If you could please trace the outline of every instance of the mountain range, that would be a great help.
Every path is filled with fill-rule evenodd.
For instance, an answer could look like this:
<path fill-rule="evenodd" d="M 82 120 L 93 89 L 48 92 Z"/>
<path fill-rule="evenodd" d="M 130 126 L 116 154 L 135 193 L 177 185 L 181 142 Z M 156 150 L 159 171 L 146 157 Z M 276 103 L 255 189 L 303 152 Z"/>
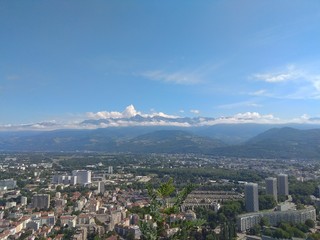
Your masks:
<path fill-rule="evenodd" d="M 51 152 L 62 151 L 98 151 L 115 153 L 120 152 L 143 153 L 201 153 L 219 156 L 265 158 L 282 158 L 289 159 L 293 158 L 304 159 L 315 159 L 320 157 L 320 129 L 309 129 L 313 126 L 307 125 L 292 125 L 296 128 L 280 125 L 256 124 L 218 124 L 213 126 L 196 127 L 186 128 L 169 126 L 127 127 L 112 127 L 89 130 L 83 130 L 75 129 L 71 130 L 37 131 L 30 131 L 0 132 L 0 151 L 25 151 L 29 152 L 36 151 L 47 151 Z"/>

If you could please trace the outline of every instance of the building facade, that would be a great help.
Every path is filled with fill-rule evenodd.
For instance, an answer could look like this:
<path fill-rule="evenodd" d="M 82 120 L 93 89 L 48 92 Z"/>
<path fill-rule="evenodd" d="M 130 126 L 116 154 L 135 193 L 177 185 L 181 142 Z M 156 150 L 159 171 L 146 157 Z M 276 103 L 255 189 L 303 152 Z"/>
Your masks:
<path fill-rule="evenodd" d="M 278 193 L 277 188 L 277 179 L 272 177 L 270 177 L 265 179 L 266 187 L 266 194 L 268 195 L 272 195 L 277 202 L 277 197 Z"/>
<path fill-rule="evenodd" d="M 52 183 L 55 184 L 74 185 L 77 184 L 77 176 L 60 175 L 54 175 L 52 178 Z"/>
<path fill-rule="evenodd" d="M 37 194 L 32 197 L 32 201 L 31 204 L 33 208 L 44 209 L 48 209 L 50 206 L 50 195 L 48 194 Z"/>
<path fill-rule="evenodd" d="M 103 194 L 105 191 L 105 183 L 103 181 L 99 181 L 98 184 L 98 191 L 97 189 L 98 193 L 99 193 Z"/>
<path fill-rule="evenodd" d="M 90 184 L 91 182 L 91 171 L 85 170 L 74 170 L 73 172 L 72 170 L 72 175 L 78 177 L 76 178 L 77 180 L 77 184 L 83 185 Z"/>
<path fill-rule="evenodd" d="M 255 212 L 259 211 L 258 191 L 258 184 L 254 183 L 247 183 L 245 186 L 245 206 L 247 211 L 250 212 Z"/>
<path fill-rule="evenodd" d="M 309 219 L 316 221 L 316 211 L 314 207 L 313 206 L 309 206 L 309 207 L 299 210 L 280 211 L 264 212 L 260 212 L 244 214 L 238 216 L 237 219 L 237 223 L 238 231 L 242 232 L 247 230 L 253 227 L 258 224 L 263 217 L 266 218 L 271 226 L 276 226 L 281 222 L 286 222 L 296 224 L 301 223 L 305 223 L 306 220 Z"/>
<path fill-rule="evenodd" d="M 23 196 L 21 196 L 21 205 L 25 205 L 23 206 L 27 205 L 27 199 L 28 201 L 27 197 Z"/>
<path fill-rule="evenodd" d="M 287 196 L 289 195 L 288 180 L 288 175 L 286 174 L 280 174 L 277 176 L 278 188 L 278 195 L 282 195 Z"/>
<path fill-rule="evenodd" d="M 16 188 L 17 184 L 16 186 L 16 180 L 10 179 L 3 179 L 5 180 L 0 180 L 0 188 L 6 188 L 8 190 Z"/>

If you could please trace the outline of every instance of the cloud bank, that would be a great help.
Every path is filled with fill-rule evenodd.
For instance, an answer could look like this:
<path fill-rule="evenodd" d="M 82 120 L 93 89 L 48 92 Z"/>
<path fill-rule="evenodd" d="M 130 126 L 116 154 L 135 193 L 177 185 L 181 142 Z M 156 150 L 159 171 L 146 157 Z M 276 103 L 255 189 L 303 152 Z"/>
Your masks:
<path fill-rule="evenodd" d="M 144 114 L 141 112 L 136 110 L 134 106 L 132 104 L 128 106 L 127 106 L 123 112 L 111 111 L 112 112 L 104 111 L 99 112 L 93 113 L 95 112 L 89 112 L 86 114 L 88 118 L 93 119 L 112 119 L 127 118 L 131 118 L 136 116 L 139 115 L 143 117 L 155 117 L 174 118 L 178 118 L 178 116 L 170 115 L 166 114 L 162 112 L 154 112 L 150 114 Z"/>
<path fill-rule="evenodd" d="M 194 127 L 210 126 L 218 124 L 241 124 L 246 123 L 269 124 L 284 124 L 288 123 L 307 124 L 320 124 L 320 118 L 315 117 L 311 117 L 305 114 L 300 117 L 292 119 L 281 119 L 271 114 L 262 114 L 258 112 L 250 112 L 238 113 L 232 116 L 222 116 L 217 118 L 203 117 L 183 117 L 166 114 L 162 112 L 153 112 L 148 114 L 137 111 L 133 105 L 129 105 L 122 112 L 112 111 L 89 112 L 83 120 L 71 122 L 61 122 L 51 121 L 45 122 L 14 125 L 4 125 L 0 126 L 0 131 L 23 131 L 27 130 L 44 131 L 60 129 L 92 129 L 114 127 L 152 126 Z"/>
<path fill-rule="evenodd" d="M 141 113 L 137 111 L 136 110 L 132 104 L 128 106 L 127 106 L 123 112 L 111 111 L 112 112 L 105 111 L 95 112 L 97 113 L 89 112 L 87 113 L 87 117 L 91 118 L 92 119 L 100 119 L 119 118 L 128 118 L 133 117 Z"/>

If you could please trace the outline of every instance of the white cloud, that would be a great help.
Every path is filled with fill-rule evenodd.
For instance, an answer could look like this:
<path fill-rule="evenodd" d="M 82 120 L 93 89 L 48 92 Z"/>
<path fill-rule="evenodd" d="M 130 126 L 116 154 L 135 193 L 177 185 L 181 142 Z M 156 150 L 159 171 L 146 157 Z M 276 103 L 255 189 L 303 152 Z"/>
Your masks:
<path fill-rule="evenodd" d="M 87 116 L 92 119 L 100 119 L 119 118 L 128 118 L 136 116 L 137 114 L 141 114 L 140 112 L 136 111 L 133 105 L 132 104 L 128 106 L 127 106 L 125 110 L 122 112 L 110 111 L 112 112 L 105 111 L 95 112 L 97 113 L 89 112 L 88 111 Z"/>
<path fill-rule="evenodd" d="M 149 121 L 141 122 L 132 121 L 120 120 L 122 121 L 111 122 L 107 124 L 106 123 L 102 123 L 98 126 L 99 128 L 108 127 L 122 127 L 141 126 L 166 126 L 185 127 L 191 127 L 191 125 L 189 123 L 185 122 L 168 122 L 163 120 L 150 122 Z M 97 126 L 96 125 L 90 125 L 95 127 L 93 128 L 97 128 Z"/>
<path fill-rule="evenodd" d="M 282 120 L 273 116 L 272 114 L 261 114 L 257 112 L 247 112 L 243 113 L 238 113 L 231 117 L 222 118 L 218 119 L 218 122 L 227 123 L 254 123 L 267 124 L 271 124 L 282 123 Z"/>
<path fill-rule="evenodd" d="M 209 75 L 223 64 L 222 61 L 221 63 L 215 64 L 205 64 L 196 68 L 192 69 L 184 69 L 175 71 L 161 70 L 157 69 L 157 70 L 146 71 L 141 73 L 140 75 L 144 77 L 152 80 L 161 81 L 166 83 L 170 83 L 184 85 L 193 85 L 203 83 L 205 82 Z"/>
<path fill-rule="evenodd" d="M 91 119 L 111 119 L 128 118 L 135 117 L 133 116 L 139 115 L 143 117 L 156 117 L 156 116 L 168 118 L 178 118 L 178 116 L 170 115 L 166 114 L 162 112 L 154 112 L 150 114 L 145 114 L 141 112 L 136 110 L 134 106 L 132 104 L 128 106 L 127 106 L 123 112 L 112 111 L 110 112 L 106 111 L 102 111 L 94 113 L 93 112 L 89 112 L 85 115 Z"/>
<path fill-rule="evenodd" d="M 306 121 L 310 119 L 310 116 L 308 114 L 304 114 L 299 118 Z"/>
<path fill-rule="evenodd" d="M 233 116 L 224 117 L 220 117 L 215 119 L 203 120 L 198 123 L 197 126 L 210 126 L 220 124 L 238 124 L 247 123 L 268 124 L 275 124 L 286 123 L 286 121 L 285 121 L 273 116 L 272 114 L 261 114 L 257 112 L 247 112 L 243 113 L 238 113 Z"/>
<path fill-rule="evenodd" d="M 141 113 L 139 112 L 137 112 L 132 104 L 128 106 L 127 106 L 125 110 L 122 112 L 122 116 L 125 118 L 128 118 L 133 117 Z"/>
<path fill-rule="evenodd" d="M 218 124 L 236 124 L 247 123 L 270 124 L 300 123 L 306 124 L 310 123 L 315 124 L 320 124 L 320 118 L 316 117 L 312 118 L 307 114 L 291 119 L 281 119 L 271 114 L 264 114 L 254 111 L 242 112 L 235 114 L 232 116 L 224 116 L 216 118 L 204 117 L 200 118 L 185 118 L 168 114 L 161 112 L 156 112 L 152 109 L 153 113 L 144 113 L 137 111 L 133 105 L 129 105 L 122 112 L 114 111 L 89 112 L 85 118 L 80 120 L 78 115 L 76 120 L 66 122 L 62 121 L 48 121 L 44 122 L 15 125 L 9 124 L 0 126 L 0 131 L 9 131 L 32 130 L 45 131 L 59 129 L 91 129 L 113 127 L 145 126 L 165 126 L 188 127 L 210 126 Z M 220 106 L 222 108 L 229 108 L 243 106 L 260 106 L 254 102 L 246 101 L 248 102 L 243 102 Z M 200 110 L 192 109 L 189 111 L 194 114 L 199 114 Z M 133 117 L 139 115 L 143 118 L 134 119 Z M 99 121 L 83 121 L 85 120 L 101 120 Z M 154 117 L 163 117 L 161 118 L 152 118 Z"/>
<path fill-rule="evenodd" d="M 292 80 L 294 80 L 303 76 L 303 73 L 296 69 L 297 68 L 293 65 L 289 65 L 285 69 L 278 72 L 266 73 L 261 73 L 255 74 L 252 76 L 256 79 L 271 83 L 284 82 Z"/>
<path fill-rule="evenodd" d="M 288 122 L 292 123 L 305 124 L 320 124 L 320 118 L 318 117 L 311 117 L 307 114 L 304 114 L 299 117 L 295 118 L 289 120 Z"/>
<path fill-rule="evenodd" d="M 312 83 L 315 89 L 320 92 L 320 75 L 316 76 L 314 76 Z"/>
<path fill-rule="evenodd" d="M 141 116 L 150 117 L 155 117 L 157 116 L 167 118 L 177 118 L 180 116 L 170 115 L 166 114 L 162 112 L 154 112 L 156 113 L 148 114 L 144 114 Z"/>
<path fill-rule="evenodd" d="M 267 91 L 268 90 L 262 89 L 260 90 L 258 90 L 254 92 L 250 93 L 250 95 L 257 96 L 261 96 L 266 95 Z"/>
<path fill-rule="evenodd" d="M 239 113 L 235 115 L 234 114 L 234 118 L 239 119 L 245 119 L 250 120 L 259 119 L 263 119 L 274 120 L 275 119 L 273 115 L 272 114 L 264 115 L 259 114 L 261 113 L 255 112 L 247 112 L 243 113 Z"/>
<path fill-rule="evenodd" d="M 200 111 L 196 109 L 191 109 L 190 112 L 194 114 L 200 114 Z"/>
<path fill-rule="evenodd" d="M 163 82 L 179 84 L 184 85 L 192 85 L 197 84 L 202 82 L 201 78 L 197 74 L 186 72 L 173 72 L 169 73 L 162 71 L 158 70 L 156 71 L 149 71 L 142 73 L 142 77 L 143 76 L 152 80 L 163 81 Z"/>
<path fill-rule="evenodd" d="M 277 84 L 281 83 L 281 85 L 275 85 L 275 88 L 271 88 L 255 91 L 257 92 L 250 93 L 250 95 L 271 97 L 275 98 L 296 99 L 320 99 L 320 75 L 317 65 L 316 67 L 312 66 L 305 65 L 304 67 L 298 67 L 294 65 L 289 65 L 282 70 L 264 73 L 258 73 L 251 76 L 257 80 L 263 81 L 269 84 Z"/>
<path fill-rule="evenodd" d="M 227 104 L 220 105 L 216 108 L 223 109 L 232 109 L 242 107 L 261 107 L 261 105 L 251 101 L 241 101 L 243 102 L 239 102 Z"/>
<path fill-rule="evenodd" d="M 309 124 L 320 124 L 320 118 L 316 117 L 312 118 L 309 115 L 305 114 L 299 117 L 290 119 L 281 119 L 271 114 L 262 114 L 258 112 L 245 112 L 241 113 L 238 113 L 232 116 L 224 116 L 216 118 L 210 118 L 190 119 L 186 118 L 184 122 L 181 120 L 185 118 L 178 118 L 176 121 L 174 118 L 164 119 L 154 119 L 146 118 L 151 115 L 145 115 L 146 119 L 136 121 L 129 118 L 113 118 L 105 119 L 105 122 L 70 122 L 68 123 L 51 121 L 47 122 L 14 125 L 10 124 L 0 126 L 0 131 L 23 131 L 27 130 L 42 131 L 46 131 L 58 129 L 92 129 L 114 127 L 146 126 L 164 126 L 187 127 L 191 127 L 210 126 L 220 124 L 241 124 L 246 123 L 269 124 L 284 124 L 288 123 Z M 137 112 L 130 104 L 122 114 L 129 116 Z M 157 116 L 170 116 L 163 113 L 157 113 Z"/>
<path fill-rule="evenodd" d="M 94 127 L 98 128 L 109 127 L 117 127 L 140 126 L 165 126 L 188 127 L 210 126 L 218 124 L 233 124 L 250 123 L 271 124 L 282 123 L 287 122 L 271 115 L 273 114 L 261 114 L 257 112 L 247 112 L 243 113 L 238 113 L 233 116 L 229 117 L 209 118 L 202 118 L 198 121 L 192 123 L 187 121 L 183 122 L 179 121 L 174 121 L 174 119 L 171 121 L 162 120 L 154 121 L 145 121 L 139 122 L 131 120 L 121 119 L 122 120 L 113 119 L 107 123 L 100 123 L 98 126 L 89 124 L 85 127 L 91 128 L 95 128 Z M 289 123 L 293 122 L 292 120 L 288 121 Z"/>

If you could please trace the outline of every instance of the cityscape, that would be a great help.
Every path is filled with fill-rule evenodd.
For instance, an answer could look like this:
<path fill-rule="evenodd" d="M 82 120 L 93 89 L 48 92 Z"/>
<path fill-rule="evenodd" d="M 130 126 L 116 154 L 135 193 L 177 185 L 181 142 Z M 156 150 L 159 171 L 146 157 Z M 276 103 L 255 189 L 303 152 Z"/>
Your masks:
<path fill-rule="evenodd" d="M 155 213 L 150 210 L 153 203 L 151 191 L 158 194 L 159 189 L 164 189 L 169 186 L 173 187 L 172 192 L 166 196 L 154 195 L 165 224 L 157 238 L 168 239 L 175 237 L 179 239 L 256 239 L 282 239 L 294 237 L 304 239 L 317 236 L 318 209 L 320 205 L 320 163 L 315 160 L 299 160 L 267 159 L 262 160 L 241 158 L 221 158 L 197 154 L 121 154 L 84 153 L 18 153 L 1 155 L 0 206 L 1 239 L 152 239 L 143 224 L 157 224 Z M 170 212 L 164 211 L 175 206 L 175 198 L 192 184 L 192 187 L 183 198 L 177 209 Z M 182 228 L 187 222 L 196 224 L 189 229 Z"/>
<path fill-rule="evenodd" d="M 320 0 L 285 0 L 178 0 L 174 1 L 134 0 L 0 0 L 0 240 L 320 240 L 320 27 Z"/>

